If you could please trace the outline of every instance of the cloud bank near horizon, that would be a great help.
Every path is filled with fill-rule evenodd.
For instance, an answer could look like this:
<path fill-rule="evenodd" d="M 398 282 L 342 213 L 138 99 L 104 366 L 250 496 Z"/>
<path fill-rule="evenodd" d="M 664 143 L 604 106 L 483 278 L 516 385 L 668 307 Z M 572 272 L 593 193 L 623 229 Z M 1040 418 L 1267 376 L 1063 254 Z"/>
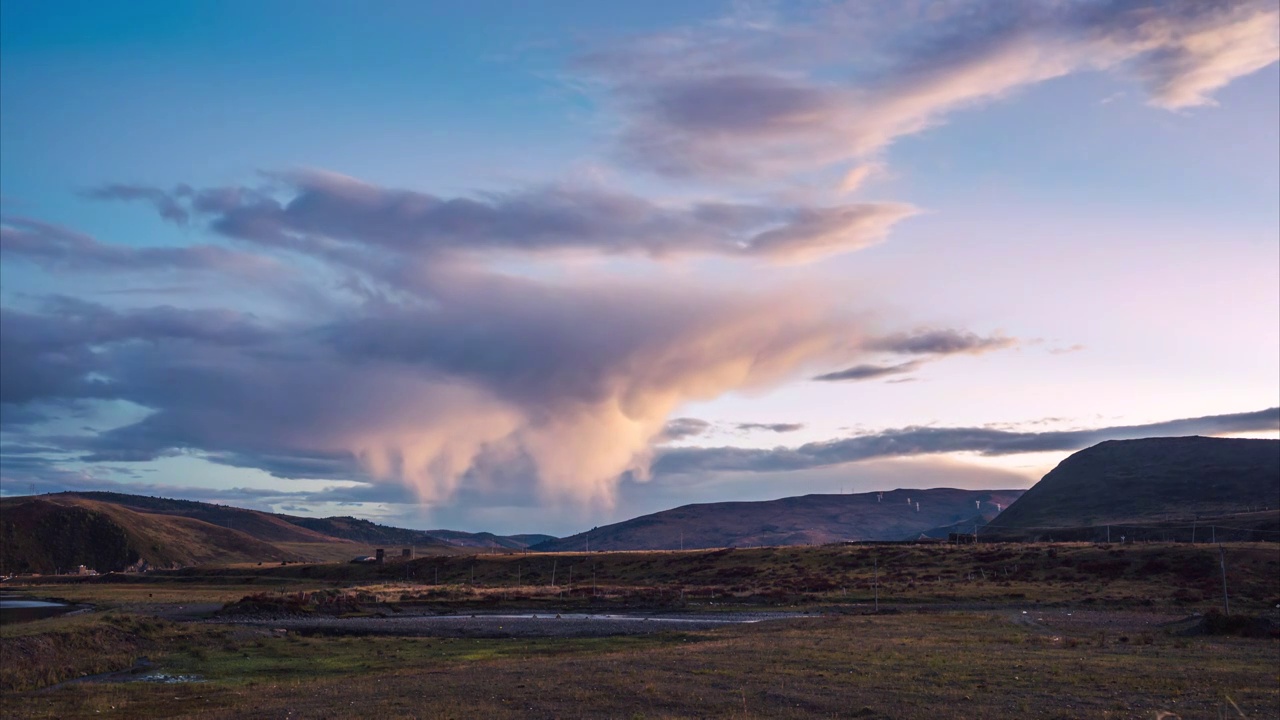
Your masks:
<path fill-rule="evenodd" d="M 1104 441 L 1187 435 L 1217 435 L 1280 430 L 1280 406 L 1259 411 L 1181 419 L 1148 424 L 1075 430 L 1026 432 L 980 427 L 909 427 L 802 445 L 794 448 L 754 449 L 727 447 L 665 448 L 653 463 L 652 472 L 657 475 L 671 475 L 713 472 L 782 472 L 825 467 L 876 459 L 952 453 L 973 453 L 989 456 L 1055 451 L 1076 451 Z"/>

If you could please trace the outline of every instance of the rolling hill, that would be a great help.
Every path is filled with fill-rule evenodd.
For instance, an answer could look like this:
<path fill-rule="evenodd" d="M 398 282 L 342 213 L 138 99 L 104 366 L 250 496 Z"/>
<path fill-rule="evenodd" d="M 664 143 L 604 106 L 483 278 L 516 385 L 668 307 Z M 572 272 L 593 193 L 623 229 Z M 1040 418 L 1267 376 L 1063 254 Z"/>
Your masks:
<path fill-rule="evenodd" d="M 81 564 L 101 572 L 119 570 L 144 562 L 154 567 L 275 561 L 331 561 L 371 554 L 375 547 L 387 547 L 394 558 L 401 547 L 414 547 L 420 552 L 464 552 L 479 549 L 520 549 L 552 537 L 544 535 L 503 536 L 455 531 L 426 531 L 385 526 L 352 517 L 306 518 L 201 502 L 103 492 L 87 492 L 1 498 L 0 503 L 0 573 L 47 573 L 72 571 Z"/>
<path fill-rule="evenodd" d="M 538 551 L 583 551 L 589 545 L 592 550 L 642 550 L 823 544 L 851 540 L 913 540 L 924 534 L 944 537 L 951 526 L 969 527 L 984 523 L 997 514 L 996 503 L 1007 505 L 1015 501 L 1023 490 L 970 491 L 944 488 L 841 495 L 810 495 L 758 502 L 731 502 L 688 505 L 593 529 L 588 532 L 535 545 L 531 549 Z"/>
<path fill-rule="evenodd" d="M 381 525 L 368 520 L 347 516 L 317 518 L 265 512 L 210 503 L 103 492 L 83 492 L 79 493 L 61 493 L 58 497 L 76 497 L 110 503 L 145 512 L 190 517 L 231 529 L 240 530 L 262 540 L 287 543 L 330 542 L 335 539 L 376 546 L 452 547 L 521 549 L 553 537 L 545 535 L 526 535 L 501 536 L 486 532 L 476 533 L 447 530 L 420 530 Z"/>
<path fill-rule="evenodd" d="M 192 518 L 228 529 L 238 530 L 260 540 L 271 542 L 329 542 L 342 536 L 313 531 L 293 521 L 290 517 L 236 507 L 203 502 L 105 492 L 81 492 L 43 496 L 52 499 L 80 499 L 123 507 L 139 512 Z"/>
<path fill-rule="evenodd" d="M 1109 524 L 1165 522 L 1273 511 L 1280 505 L 1280 440 L 1210 438 L 1194 436 L 1104 442 L 1071 455 L 991 522 L 989 532 L 1007 533 L 1038 528 L 1086 527 Z"/>
<path fill-rule="evenodd" d="M 151 566 L 166 567 L 202 564 L 301 559 L 296 554 L 237 530 L 233 530 L 189 517 L 140 512 L 118 505 L 79 498 L 41 497 L 5 498 L 0 508 L 0 571 L 7 573 L 40 573 L 73 572 L 80 564 L 99 571 L 118 570 L 143 562 Z"/>

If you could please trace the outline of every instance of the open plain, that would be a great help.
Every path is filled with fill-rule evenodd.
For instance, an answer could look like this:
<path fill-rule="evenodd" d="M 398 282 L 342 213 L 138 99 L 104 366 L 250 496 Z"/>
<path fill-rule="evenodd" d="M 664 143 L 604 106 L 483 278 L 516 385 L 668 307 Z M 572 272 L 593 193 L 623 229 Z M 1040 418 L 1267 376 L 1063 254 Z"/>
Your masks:
<path fill-rule="evenodd" d="M 66 717 L 769 718 L 1009 718 L 1272 717 L 1280 704 L 1279 555 L 1272 544 L 1208 544 L 1076 544 L 945 545 L 883 544 L 708 551 L 444 556 L 378 566 L 338 565 L 237 566 L 80 578 L 20 578 L 4 583 L 7 590 L 92 605 L 91 611 L 3 627 L 0 636 L 5 717 Z M 1223 615 L 1221 558 L 1226 558 L 1230 616 Z"/>

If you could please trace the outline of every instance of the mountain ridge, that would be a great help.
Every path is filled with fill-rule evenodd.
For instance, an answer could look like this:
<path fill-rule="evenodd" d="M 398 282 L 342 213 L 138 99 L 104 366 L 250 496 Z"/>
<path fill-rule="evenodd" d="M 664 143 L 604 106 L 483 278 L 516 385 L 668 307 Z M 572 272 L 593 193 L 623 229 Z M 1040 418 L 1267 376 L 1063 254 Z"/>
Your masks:
<path fill-rule="evenodd" d="M 814 494 L 763 501 L 734 501 L 692 504 L 645 515 L 532 546 L 533 551 L 582 551 L 590 544 L 591 550 L 649 550 L 822 544 L 836 542 L 866 540 L 912 540 L 923 534 L 946 537 L 946 529 L 958 523 L 985 523 L 997 514 L 996 502 L 1005 507 L 1022 494 L 1023 490 L 964 490 L 949 488 L 908 489 L 852 494 Z"/>
<path fill-rule="evenodd" d="M 1182 518 L 1190 520 L 1200 515 L 1228 515 L 1280 507 L 1280 440 L 1188 436 L 1105 441 L 1068 456 L 989 524 L 991 530 L 1006 533 L 1043 527 L 1084 527 L 1131 522 L 1156 522 Z"/>

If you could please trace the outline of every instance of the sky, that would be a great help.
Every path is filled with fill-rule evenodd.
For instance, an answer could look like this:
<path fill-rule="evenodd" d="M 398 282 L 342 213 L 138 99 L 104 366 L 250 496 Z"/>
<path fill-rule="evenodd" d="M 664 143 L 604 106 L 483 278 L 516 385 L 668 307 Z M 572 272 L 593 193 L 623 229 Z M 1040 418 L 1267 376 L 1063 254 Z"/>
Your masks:
<path fill-rule="evenodd" d="M 0 495 L 97 489 L 185 498 L 305 515 L 352 515 L 407 527 L 564 534 L 687 503 L 919 487 L 1026 488 L 1073 451 L 1107 440 L 1174 434 L 1280 438 L 1280 9 L 1277 0 L 949 0 L 937 2 L 395 2 L 4 2 L 0 7 Z"/>

